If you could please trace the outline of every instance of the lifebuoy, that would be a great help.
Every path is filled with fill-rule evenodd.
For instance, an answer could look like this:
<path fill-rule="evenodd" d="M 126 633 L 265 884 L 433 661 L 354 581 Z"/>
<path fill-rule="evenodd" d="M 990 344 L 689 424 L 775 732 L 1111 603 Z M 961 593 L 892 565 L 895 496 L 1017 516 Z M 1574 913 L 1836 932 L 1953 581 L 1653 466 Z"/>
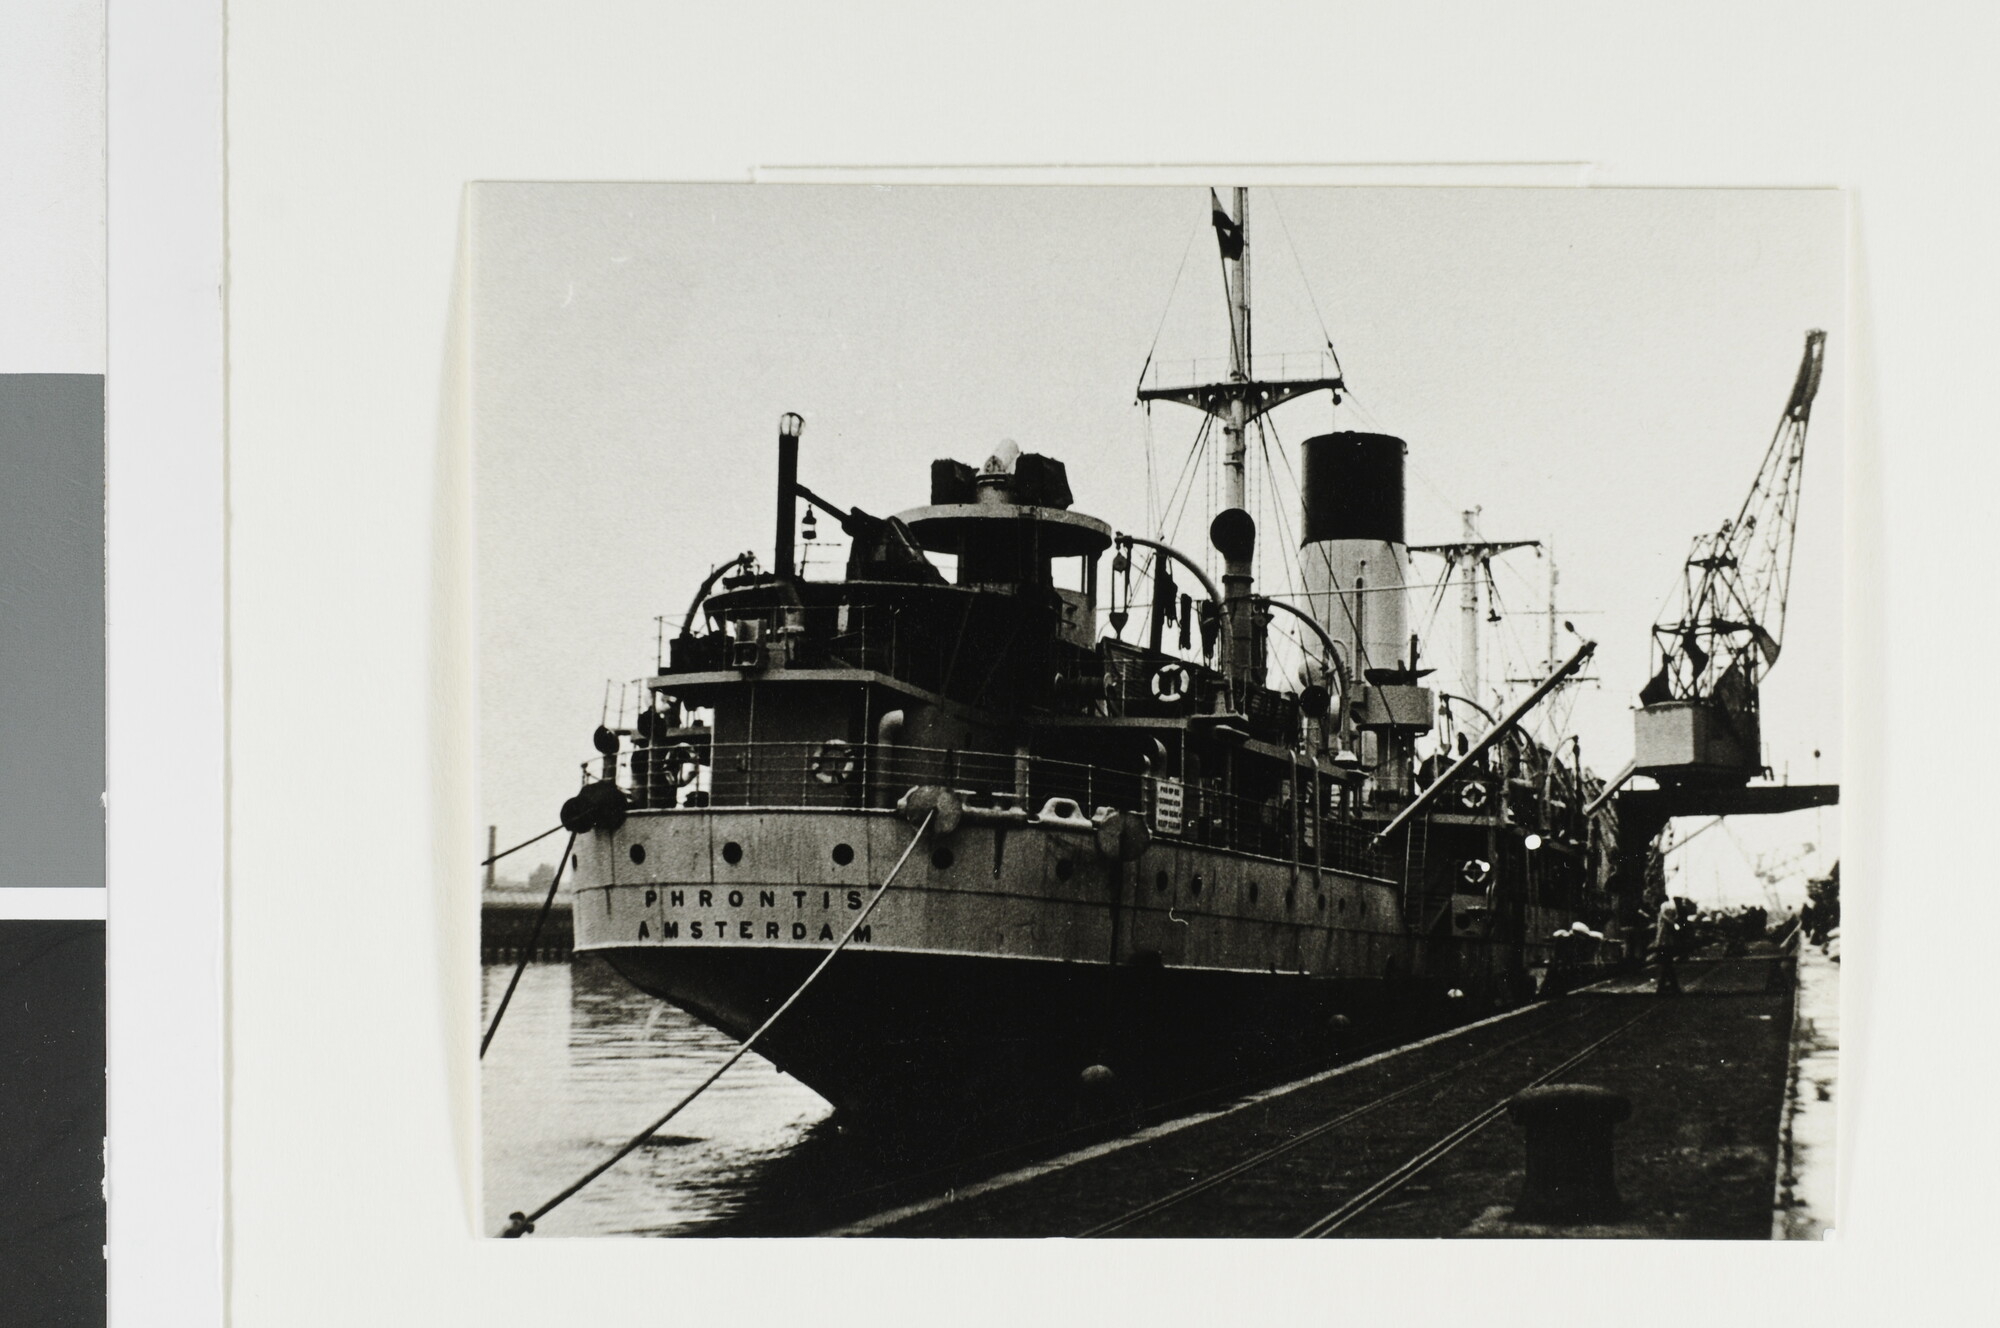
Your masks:
<path fill-rule="evenodd" d="M 858 770 L 859 758 L 852 745 L 845 740 L 835 738 L 821 743 L 810 763 L 813 778 L 821 784 L 830 785 L 847 782 Z"/>
<path fill-rule="evenodd" d="M 687 744 L 680 744 L 667 751 L 665 764 L 668 778 L 676 785 L 684 787 L 694 782 L 699 775 L 700 763 L 696 752 Z"/>
<path fill-rule="evenodd" d="M 1150 689 L 1154 697 L 1162 702 L 1173 703 L 1185 698 L 1192 686 L 1192 680 L 1185 666 L 1178 664 L 1169 664 L 1163 666 L 1154 673 L 1150 681 Z"/>
<path fill-rule="evenodd" d="M 1461 876 L 1467 885 L 1476 887 L 1485 882 L 1491 871 L 1491 864 L 1478 858 L 1465 861 L 1460 870 Z"/>
<path fill-rule="evenodd" d="M 1459 801 L 1468 812 L 1477 812 L 1485 809 L 1490 795 L 1489 790 L 1485 783 L 1477 780 L 1472 780 L 1464 783 L 1459 792 Z"/>

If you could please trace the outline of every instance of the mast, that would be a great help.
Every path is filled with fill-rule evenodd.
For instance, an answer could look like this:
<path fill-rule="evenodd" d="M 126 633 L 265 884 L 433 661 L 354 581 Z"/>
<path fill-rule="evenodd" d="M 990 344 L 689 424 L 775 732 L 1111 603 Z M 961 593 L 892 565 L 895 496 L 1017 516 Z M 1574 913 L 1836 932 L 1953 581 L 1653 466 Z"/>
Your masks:
<path fill-rule="evenodd" d="M 1216 541 L 1225 559 L 1223 578 L 1227 642 L 1222 663 L 1233 684 L 1249 679 L 1255 651 L 1252 605 L 1254 533 L 1251 538 Z M 1246 187 L 1234 189 L 1236 236 L 1233 258 L 1225 249 L 1224 268 L 1230 298 L 1231 336 L 1230 382 L 1247 385 L 1252 376 L 1249 245 Z M 1244 392 L 1231 393 L 1224 418 L 1224 509 L 1247 513 L 1247 445 L 1248 403 Z"/>
<path fill-rule="evenodd" d="M 1558 608 L 1557 603 L 1558 571 L 1552 548 L 1545 546 L 1544 551 L 1549 561 L 1548 614 L 1547 633 L 1547 672 L 1553 673 L 1556 663 Z"/>
<path fill-rule="evenodd" d="M 1223 259 L 1231 325 L 1230 382 L 1237 384 L 1246 383 L 1251 375 L 1249 277 L 1249 243 L 1247 231 L 1247 189 L 1235 189 L 1237 238 L 1233 258 L 1226 248 Z M 1245 433 L 1248 420 L 1247 403 L 1241 393 L 1232 393 L 1226 405 L 1224 474 L 1226 506 L 1240 509 L 1246 506 L 1246 454 Z"/>
<path fill-rule="evenodd" d="M 1253 563 L 1257 530 L 1247 510 L 1247 429 L 1263 414 L 1304 393 L 1325 389 L 1338 393 L 1344 385 L 1339 377 L 1260 380 L 1253 374 L 1248 209 L 1248 188 L 1232 189 L 1233 217 L 1211 189 L 1212 219 L 1221 255 L 1230 322 L 1230 361 L 1226 381 L 1164 386 L 1142 384 L 1137 394 L 1140 401 L 1167 400 L 1191 406 L 1220 421 L 1223 427 L 1223 511 L 1217 514 L 1210 528 L 1210 542 L 1224 560 L 1224 603 L 1220 666 L 1234 693 L 1264 681 L 1263 640 L 1255 605 Z"/>
<path fill-rule="evenodd" d="M 1478 559 L 1474 556 L 1466 556 L 1462 566 L 1461 617 L 1462 634 L 1460 687 L 1465 697 L 1476 705 L 1484 705 L 1480 691 Z M 1476 508 L 1462 512 L 1462 536 L 1464 545 L 1469 548 L 1477 542 L 1477 519 L 1481 509 Z"/>
<path fill-rule="evenodd" d="M 1490 577 L 1490 562 L 1496 556 L 1517 548 L 1541 548 L 1540 541 L 1487 541 L 1479 536 L 1478 521 L 1482 509 L 1477 507 L 1462 512 L 1462 541 L 1458 543 L 1410 546 L 1408 552 L 1438 555 L 1446 559 L 1444 575 L 1447 579 L 1455 568 L 1461 574 L 1461 694 L 1477 707 L 1485 704 L 1480 695 L 1482 680 L 1480 653 L 1481 618 L 1479 584 L 1482 578 Z"/>

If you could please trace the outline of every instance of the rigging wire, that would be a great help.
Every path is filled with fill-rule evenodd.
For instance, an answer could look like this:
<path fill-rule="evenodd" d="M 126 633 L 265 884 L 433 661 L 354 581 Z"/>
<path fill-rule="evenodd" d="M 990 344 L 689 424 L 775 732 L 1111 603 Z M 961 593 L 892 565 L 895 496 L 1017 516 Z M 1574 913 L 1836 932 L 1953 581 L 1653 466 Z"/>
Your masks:
<path fill-rule="evenodd" d="M 1202 456 L 1213 422 L 1212 417 L 1205 417 L 1190 447 L 1179 476 L 1168 498 L 1154 538 L 1171 543 L 1169 532 L 1170 517 L 1177 529 L 1178 517 L 1174 515 L 1174 505 L 1177 498 L 1183 510 L 1192 491 L 1193 472 L 1198 458 Z"/>
<path fill-rule="evenodd" d="M 1300 279 L 1320 328 L 1322 339 L 1331 358 L 1336 376 L 1344 379 L 1344 372 L 1314 294 L 1313 287 L 1304 270 L 1302 260 L 1278 205 L 1278 190 L 1267 190 L 1266 195 L 1279 222 L 1280 228 L 1293 255 Z"/>
<path fill-rule="evenodd" d="M 1493 572 L 1492 559 L 1484 559 L 1480 563 L 1488 593 L 1489 617 L 1486 625 L 1504 625 L 1503 630 L 1488 634 L 1496 643 L 1496 663 L 1501 667 L 1496 690 L 1505 689 L 1510 679 L 1535 676 L 1536 666 L 1530 663 L 1513 623 L 1513 619 Z M 1528 728 L 1546 732 L 1550 743 L 1560 741 L 1560 733 L 1553 725 L 1552 707 L 1541 707 L 1527 721 Z"/>
<path fill-rule="evenodd" d="M 557 832 L 564 827 L 559 824 L 531 838 L 481 860 L 479 866 L 484 867 L 490 865 Z"/>
<path fill-rule="evenodd" d="M 1199 220 L 1190 230 L 1181 260 L 1170 288 L 1163 311 L 1147 354 L 1139 378 L 1139 385 L 1143 388 L 1144 381 L 1170 313 L 1175 295 L 1195 239 L 1201 227 Z"/>
<path fill-rule="evenodd" d="M 527 965 L 537 952 L 541 936 L 555 900 L 566 868 L 571 862 L 578 834 L 572 830 L 568 843 L 551 879 L 547 893 L 519 959 L 480 1043 L 479 1055 L 482 1060 L 503 1020 Z"/>
<path fill-rule="evenodd" d="M 1278 455 L 1291 486 L 1291 496 L 1298 500 L 1301 508 L 1303 503 L 1302 491 L 1289 460 L 1289 455 L 1277 433 L 1274 422 L 1267 425 L 1267 417 L 1260 416 L 1257 422 L 1266 466 L 1275 484 L 1277 473 L 1270 460 L 1271 444 L 1276 441 Z M 1288 580 L 1287 584 L 1303 595 L 1306 590 L 1302 564 L 1296 554 L 1302 545 L 1296 540 L 1287 515 L 1288 508 L 1281 505 L 1277 507 L 1277 520 L 1292 570 L 1296 575 L 1296 580 Z"/>
<path fill-rule="evenodd" d="M 1420 634 L 1426 639 L 1430 638 L 1447 590 L 1454 584 L 1453 573 L 1456 569 L 1456 557 L 1446 556 L 1445 565 L 1438 581 L 1434 583 L 1435 591 Z"/>
<path fill-rule="evenodd" d="M 1176 480 L 1153 531 L 1153 537 L 1171 545 L 1194 491 L 1197 466 L 1201 463 L 1204 476 L 1209 467 L 1205 464 L 1213 459 L 1204 452 L 1214 424 L 1213 417 L 1205 416 L 1190 445 Z M 1146 604 L 1151 605 L 1160 555 L 1156 554 L 1143 571 L 1138 568 L 1136 551 L 1127 554 L 1133 571 L 1147 588 Z M 1150 440 L 1150 410 L 1148 410 L 1148 435 Z M 1133 603 L 1127 602 L 1126 609 L 1131 614 Z M 1153 521 L 1153 514 L 1149 512 L 1148 521 Z"/>
<path fill-rule="evenodd" d="M 1427 590 L 1442 587 L 1447 589 L 1456 585 L 1456 581 L 1419 581 L 1401 583 L 1394 585 L 1381 584 L 1368 586 L 1365 592 L 1372 595 L 1399 591 L 1404 592 Z M 1314 597 L 1312 593 L 1302 590 L 1259 592 L 1260 597 L 1284 600 L 1300 600 L 1309 604 Z"/>
<path fill-rule="evenodd" d="M 1317 619 L 1320 611 L 1307 588 L 1301 559 L 1302 541 L 1295 539 L 1288 520 L 1280 513 L 1281 536 L 1286 540 L 1286 548 L 1292 555 L 1292 565 L 1298 579 L 1290 584 L 1297 586 L 1297 595 L 1304 600 Z M 1303 491 L 1280 437 L 1277 452 L 1293 491 L 1303 507 Z M 1352 667 L 1359 668 L 1366 665 L 1365 646 L 1356 627 L 1354 636 L 1357 659 Z M 1276 472 L 1270 465 L 1268 439 L 1265 443 L 1266 469 L 1272 469 L 1274 480 Z M 1320 555 L 1331 570 L 1331 555 L 1322 549 Z M 1333 599 L 1346 608 L 1345 596 L 1335 593 Z M 1261 437 L 1265 426 L 1264 416 L 1258 420 Z M 1275 423 L 1269 426 L 1271 436 L 1276 437 Z M 1348 611 L 1350 626 L 1354 626 L 1354 615 Z M 1408 585 L 1398 588 L 1407 592 Z"/>
<path fill-rule="evenodd" d="M 1361 423 L 1367 424 L 1376 431 L 1386 431 L 1381 419 L 1355 391 L 1352 387 L 1343 384 L 1343 403 L 1352 409 L 1357 415 Z"/>
<path fill-rule="evenodd" d="M 1150 401 L 1140 403 L 1143 417 L 1143 443 L 1146 472 L 1146 492 L 1145 525 L 1148 530 L 1155 528 L 1159 508 L 1158 479 L 1156 461 L 1156 439 L 1153 427 L 1153 415 Z"/>
<path fill-rule="evenodd" d="M 1310 596 L 1306 591 L 1303 569 L 1297 557 L 1298 543 L 1294 537 L 1285 502 L 1273 501 L 1274 523 L 1279 531 L 1281 552 L 1279 569 L 1288 590 L 1281 598 L 1306 598 L 1310 610 Z M 1259 445 L 1268 477 L 1267 487 L 1274 492 L 1277 488 L 1278 472 L 1271 459 L 1272 443 L 1276 440 L 1278 453 L 1290 473 L 1289 460 L 1274 424 L 1265 415 L 1257 419 Z M 1324 654 L 1324 644 L 1315 640 L 1308 643 L 1303 634 L 1294 629 L 1297 650 L 1303 665 Z M 1278 598 L 1272 595 L 1267 591 L 1266 598 Z"/>
<path fill-rule="evenodd" d="M 1273 502 L 1273 523 L 1277 528 L 1280 552 L 1278 570 L 1286 594 L 1304 594 L 1305 588 L 1302 568 L 1296 556 L 1296 546 L 1285 503 Z M 1260 447 L 1267 470 L 1270 466 L 1270 440 L 1260 427 Z"/>
<path fill-rule="evenodd" d="M 1411 457 L 1406 463 L 1406 472 L 1415 476 L 1420 486 L 1442 507 L 1448 512 L 1457 513 L 1466 510 L 1464 505 L 1454 500 L 1445 493 L 1433 479 L 1428 469 Z"/>

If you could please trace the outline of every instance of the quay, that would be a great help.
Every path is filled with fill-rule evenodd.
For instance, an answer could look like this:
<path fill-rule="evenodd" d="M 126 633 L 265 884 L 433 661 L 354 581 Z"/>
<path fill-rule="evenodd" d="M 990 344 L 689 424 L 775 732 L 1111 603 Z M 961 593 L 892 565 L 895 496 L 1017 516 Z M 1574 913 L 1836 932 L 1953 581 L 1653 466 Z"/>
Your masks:
<path fill-rule="evenodd" d="M 826 1234 L 908 1237 L 1576 1237 L 1758 1239 L 1817 1234 L 1832 1215 L 1806 1211 L 1814 1194 L 1830 1194 L 1831 1075 L 1811 1076 L 1833 1054 L 1827 1017 L 1795 1029 L 1801 967 L 1809 1000 L 1825 1003 L 1838 962 L 1809 946 L 1802 960 L 1762 943 L 1743 956 L 1699 956 L 1682 964 L 1685 995 L 1656 996 L 1650 973 L 1622 976 L 1174 1120 L 1140 1128 L 1067 1153 L 818 1228 Z M 1516 1220 L 1525 1177 L 1524 1134 L 1505 1109 L 1519 1093 L 1538 1084 L 1589 1084 L 1629 1101 L 1629 1117 L 1612 1128 L 1617 1210 L 1569 1225 Z M 1794 1128 L 1824 1135 L 1824 1147 L 1793 1146 Z M 1808 1079 L 1804 1125 L 1798 1100 L 1802 1054 Z"/>
<path fill-rule="evenodd" d="M 536 924 L 544 906 L 545 890 L 512 889 L 489 887 L 482 896 L 480 930 L 481 958 L 484 963 L 510 963 L 522 959 L 524 950 L 533 949 L 526 957 L 532 961 L 565 961 L 571 958 L 573 933 L 571 905 L 566 893 L 558 895 L 537 937 Z"/>

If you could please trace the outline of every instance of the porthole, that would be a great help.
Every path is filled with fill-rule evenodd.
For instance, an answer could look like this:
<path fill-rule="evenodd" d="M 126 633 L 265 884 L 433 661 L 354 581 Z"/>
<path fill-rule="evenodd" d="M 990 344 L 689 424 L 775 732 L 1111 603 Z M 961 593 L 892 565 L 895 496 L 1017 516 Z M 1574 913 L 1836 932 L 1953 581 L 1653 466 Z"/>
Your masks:
<path fill-rule="evenodd" d="M 1201 894 L 1203 883 L 1201 875 L 1197 873 L 1192 876 L 1190 884 L 1191 893 L 1194 897 L 1198 898 Z"/>
<path fill-rule="evenodd" d="M 1285 894 L 1285 906 L 1288 912 L 1293 911 L 1296 905 L 1296 897 L 1294 889 L 1288 888 Z"/>
<path fill-rule="evenodd" d="M 646 858 L 646 851 L 643 844 L 635 843 L 629 847 L 629 857 L 634 864 L 642 864 Z"/>
<path fill-rule="evenodd" d="M 950 848 L 941 847 L 932 852 L 931 859 L 933 867 L 940 871 L 950 869 L 956 860 Z"/>
<path fill-rule="evenodd" d="M 1254 880 L 1248 883 L 1247 890 L 1249 902 L 1254 905 L 1259 902 L 1260 891 L 1259 886 Z"/>
<path fill-rule="evenodd" d="M 570 866 L 573 871 L 580 871 L 580 865 L 576 855 L 573 852 L 570 857 Z"/>
<path fill-rule="evenodd" d="M 1317 911 L 1324 913 L 1326 910 L 1326 898 L 1322 893 L 1316 897 Z"/>
<path fill-rule="evenodd" d="M 852 847 L 845 843 L 838 843 L 833 848 L 831 853 L 832 859 L 837 865 L 846 866 L 852 863 L 855 855 Z"/>
<path fill-rule="evenodd" d="M 733 865 L 740 863 L 743 857 L 743 849 L 741 845 L 733 840 L 724 844 L 721 851 L 721 855 L 726 863 Z"/>
<path fill-rule="evenodd" d="M 1072 877 L 1074 870 L 1074 861 L 1067 858 L 1058 858 L 1055 864 L 1055 874 L 1060 881 L 1067 881 Z"/>
<path fill-rule="evenodd" d="M 1166 871 L 1162 870 L 1156 873 L 1156 889 L 1163 892 L 1167 890 L 1169 886 L 1169 877 Z"/>

